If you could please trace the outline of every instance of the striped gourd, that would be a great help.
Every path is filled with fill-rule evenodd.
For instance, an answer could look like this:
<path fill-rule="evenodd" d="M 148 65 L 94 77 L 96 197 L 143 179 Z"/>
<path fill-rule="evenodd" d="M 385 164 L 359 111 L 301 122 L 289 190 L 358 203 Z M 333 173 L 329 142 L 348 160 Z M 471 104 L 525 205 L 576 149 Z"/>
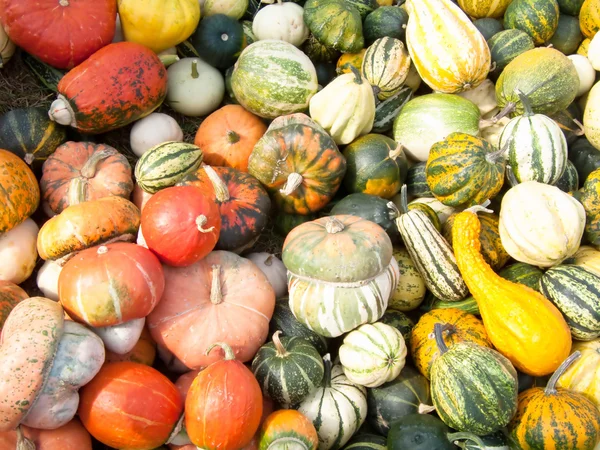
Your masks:
<path fill-rule="evenodd" d="M 459 6 L 470 16 L 476 18 L 483 18 L 487 17 L 496 18 L 501 18 L 512 0 L 458 0 Z"/>
<path fill-rule="evenodd" d="M 532 181 L 549 184 L 553 184 L 557 182 L 564 172 L 567 162 L 568 149 L 566 139 L 562 131 L 555 121 L 542 114 L 534 114 L 528 101 L 525 96 L 520 96 L 526 112 L 521 116 L 512 119 L 505 127 L 500 137 L 500 147 L 508 146 L 508 162 L 515 176 L 519 182 Z"/>
<path fill-rule="evenodd" d="M 407 174 L 406 184 L 407 186 L 407 193 L 409 197 L 434 197 L 426 181 L 426 161 L 415 163 L 410 167 Z"/>
<path fill-rule="evenodd" d="M 377 387 L 396 378 L 404 366 L 407 353 L 407 348 L 402 334 L 395 327 L 379 322 L 372 324 L 365 324 L 347 334 L 344 339 L 339 349 L 339 358 L 346 376 L 352 382 L 370 388 Z"/>
<path fill-rule="evenodd" d="M 413 96 L 413 91 L 409 86 L 404 86 L 390 97 L 378 103 L 375 109 L 375 116 L 372 131 L 376 133 L 384 133 L 392 129 L 394 121 L 404 106 Z"/>
<path fill-rule="evenodd" d="M 387 450 L 387 443 L 385 437 L 374 434 L 359 434 L 354 437 L 348 443 L 344 448 L 344 450 Z"/>
<path fill-rule="evenodd" d="M 401 311 L 410 311 L 416 309 L 420 305 L 424 298 L 426 293 L 425 281 L 417 269 L 415 264 L 412 260 L 408 251 L 404 248 L 399 248 L 394 250 L 393 256 L 398 263 L 400 274 L 399 282 L 396 288 L 393 292 L 389 301 L 388 308 L 392 310 Z M 413 204 L 416 206 L 420 205 L 427 206 L 422 204 Z"/>
<path fill-rule="evenodd" d="M 585 0 L 579 13 L 580 27 L 582 32 L 585 37 L 590 39 L 594 37 L 596 33 L 600 28 L 600 3 L 596 0 Z"/>
<path fill-rule="evenodd" d="M 298 337 L 279 337 L 282 331 L 278 330 L 273 334 L 272 342 L 264 345 L 259 349 L 252 363 L 252 370 L 265 395 L 276 401 L 282 407 L 287 408 L 300 402 L 321 383 L 324 373 L 323 361 L 317 349 L 306 340 Z"/>
<path fill-rule="evenodd" d="M 579 178 L 577 170 L 572 162 L 568 160 L 563 175 L 559 179 L 554 185 L 563 191 L 567 193 L 577 191 L 579 188 Z"/>
<path fill-rule="evenodd" d="M 344 53 L 355 53 L 360 51 L 364 46 L 364 40 L 362 30 L 362 20 L 360 12 L 350 1 L 340 0 L 309 0 L 303 4 L 304 13 L 303 18 L 306 25 L 317 40 L 327 47 L 337 50 Z"/>
<path fill-rule="evenodd" d="M 583 267 L 572 265 L 559 265 L 548 270 L 543 276 L 540 283 L 541 292 L 555 304 L 565 317 L 570 328 L 572 336 L 579 340 L 590 340 L 600 336 L 600 277 Z"/>
<path fill-rule="evenodd" d="M 399 39 L 384 37 L 376 40 L 373 44 L 368 47 L 363 59 L 362 66 L 362 71 L 363 75 L 371 85 L 378 89 L 377 97 L 382 101 L 392 96 L 401 89 L 410 68 L 410 57 L 404 46 L 403 42 Z"/>
<path fill-rule="evenodd" d="M 486 79 L 490 68 L 491 60 L 490 52 L 486 41 L 464 12 L 450 0 L 408 0 L 409 19 L 406 31 L 407 46 L 412 60 L 421 78 L 435 91 L 449 93 L 457 93 L 477 86 Z"/>
<path fill-rule="evenodd" d="M 153 194 L 164 188 L 175 185 L 178 181 L 186 175 L 193 172 L 200 166 L 203 156 L 202 150 L 195 145 L 181 142 L 167 142 L 157 145 L 145 152 L 137 162 L 135 168 L 135 176 L 137 184 L 146 192 Z"/>
<path fill-rule="evenodd" d="M 365 422 L 367 411 L 366 388 L 353 383 L 345 376 L 341 365 L 332 365 L 327 354 L 324 359 L 325 372 L 321 386 L 314 391 L 298 405 L 298 410 L 314 423 L 319 439 L 319 450 L 336 450 L 342 447 L 360 427 Z"/>
<path fill-rule="evenodd" d="M 408 342 L 410 338 L 411 332 L 414 327 L 414 323 L 407 315 L 402 312 L 388 308 L 384 314 L 380 319 L 379 322 L 392 326 L 398 330 L 402 335 L 405 341 Z"/>
<path fill-rule="evenodd" d="M 490 48 L 492 61 L 496 64 L 494 73 L 500 74 L 509 63 L 519 55 L 536 47 L 534 41 L 528 34 L 521 30 L 517 29 L 509 29 L 500 32 L 493 36 L 488 42 Z"/>
<path fill-rule="evenodd" d="M 431 391 L 433 403 L 440 418 L 449 426 L 460 431 L 484 435 L 497 431 L 508 424 L 517 410 L 518 383 L 516 370 L 508 359 L 493 349 L 466 342 L 456 344 L 449 348 L 445 344 L 442 336 L 443 324 L 436 324 L 434 333 L 440 353 L 439 357 L 434 360 L 431 371 Z"/>
<path fill-rule="evenodd" d="M 418 270 L 422 275 L 426 285 L 431 292 L 439 298 L 448 301 L 457 301 L 462 299 L 468 294 L 468 290 L 461 276 L 451 247 L 423 212 L 419 210 L 408 211 L 406 204 L 406 185 L 402 189 L 403 203 L 402 214 L 397 220 L 397 225 L 408 251 Z"/>
<path fill-rule="evenodd" d="M 506 10 L 504 18 L 504 25 L 506 28 L 519 29 L 525 32 L 532 37 L 536 45 L 541 45 L 548 41 L 554 33 L 558 25 L 559 11 L 558 3 L 554 0 L 513 0 Z"/>

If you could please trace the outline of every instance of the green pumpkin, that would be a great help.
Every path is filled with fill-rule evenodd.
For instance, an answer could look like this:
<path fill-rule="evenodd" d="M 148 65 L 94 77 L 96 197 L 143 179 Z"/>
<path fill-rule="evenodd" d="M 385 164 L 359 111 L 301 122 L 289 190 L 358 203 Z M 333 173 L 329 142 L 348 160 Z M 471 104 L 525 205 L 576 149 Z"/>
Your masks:
<path fill-rule="evenodd" d="M 434 197 L 426 181 L 426 162 L 420 162 L 411 166 L 408 170 L 406 181 L 407 189 L 407 193 L 409 197 L 414 197 L 418 198 L 423 197 Z"/>
<path fill-rule="evenodd" d="M 403 86 L 390 97 L 376 104 L 375 115 L 372 132 L 377 133 L 385 133 L 391 130 L 395 119 L 401 111 L 404 106 L 413 98 L 413 90 L 408 86 Z"/>
<path fill-rule="evenodd" d="M 334 49 L 329 48 L 319 42 L 314 36 L 315 35 L 310 34 L 308 38 L 305 42 L 302 47 L 303 52 L 315 63 L 322 62 L 329 63 L 336 62 L 340 56 L 340 52 Z"/>
<path fill-rule="evenodd" d="M 315 68 L 317 75 L 318 82 L 321 87 L 324 87 L 332 81 L 337 75 L 336 71 L 336 67 L 334 63 L 315 62 Z"/>
<path fill-rule="evenodd" d="M 499 20 L 492 18 L 482 18 L 474 21 L 473 23 L 475 26 L 487 41 L 493 36 L 505 29 L 502 24 Z"/>
<path fill-rule="evenodd" d="M 299 225 L 306 222 L 314 220 L 317 217 L 313 214 L 309 215 L 291 214 L 280 212 L 274 217 L 274 228 L 277 233 L 281 236 L 286 237 L 289 232 L 294 228 Z"/>
<path fill-rule="evenodd" d="M 556 122 L 561 129 L 564 135 L 568 145 L 572 145 L 579 137 L 584 135 L 582 123 L 583 119 L 583 113 L 577 102 L 573 102 L 568 108 L 551 115 L 549 117 Z"/>
<path fill-rule="evenodd" d="M 245 35 L 243 27 L 238 21 L 224 14 L 216 14 L 211 16 L 203 18 L 198 27 L 190 39 L 200 58 L 214 67 L 221 69 L 226 69 L 234 64 L 242 50 L 245 44 Z"/>
<path fill-rule="evenodd" d="M 353 6 L 359 11 L 362 21 L 379 6 L 376 0 L 343 0 L 348 4 Z"/>
<path fill-rule="evenodd" d="M 583 185 L 591 173 L 600 167 L 600 151 L 593 146 L 585 137 L 581 137 L 569 146 L 568 158 L 572 162 L 576 169 L 579 177 L 579 181 L 580 185 Z"/>
<path fill-rule="evenodd" d="M 368 134 L 357 139 L 345 148 L 343 154 L 347 162 L 347 170 L 343 181 L 344 185 L 349 192 L 360 192 L 379 196 L 388 200 L 399 192 L 407 174 L 408 168 L 407 160 L 401 147 L 393 140 L 387 136 L 376 134 Z"/>
<path fill-rule="evenodd" d="M 573 16 L 578 16 L 582 6 L 585 0 L 557 0 L 559 7 L 561 13 Z"/>
<path fill-rule="evenodd" d="M 371 45 L 376 40 L 383 37 L 389 37 L 399 39 L 405 41 L 405 29 L 408 22 L 408 14 L 404 9 L 397 6 L 381 6 L 369 14 L 365 19 L 363 25 L 364 38 L 367 45 Z"/>
<path fill-rule="evenodd" d="M 300 402 L 317 387 L 321 384 L 324 374 L 323 362 L 317 349 L 306 340 L 298 337 L 279 338 L 280 331 L 273 333 L 273 342 L 263 345 L 258 351 L 252 362 L 252 370 L 264 394 L 285 408 Z"/>
<path fill-rule="evenodd" d="M 484 436 L 479 437 L 483 442 L 483 447 L 471 441 L 465 443 L 464 450 L 510 450 L 510 439 L 503 430 Z"/>
<path fill-rule="evenodd" d="M 558 25 L 554 34 L 548 43 L 553 45 L 553 47 L 567 55 L 575 54 L 583 39 L 583 36 L 581 32 L 578 17 L 575 17 L 567 15 L 561 15 L 558 21 Z"/>
<path fill-rule="evenodd" d="M 364 41 L 362 29 L 362 19 L 359 10 L 352 4 L 343 0 L 308 0 L 304 6 L 304 21 L 311 32 L 320 43 L 329 48 L 345 53 L 357 53 L 364 47 Z"/>
<path fill-rule="evenodd" d="M 565 169 L 562 176 L 559 179 L 554 185 L 563 191 L 568 193 L 575 191 L 579 189 L 579 178 L 577 170 L 574 165 L 571 161 L 567 161 Z"/>
<path fill-rule="evenodd" d="M 405 314 L 403 312 L 391 309 L 388 308 L 383 316 L 379 320 L 379 322 L 395 327 L 403 336 L 404 340 L 408 343 L 410 338 L 411 332 L 415 325 L 413 321 Z M 406 366 L 403 370 L 406 370 Z"/>
<path fill-rule="evenodd" d="M 359 433 L 351 439 L 343 449 L 344 450 L 387 450 L 386 444 L 386 440 L 384 437 L 374 434 Z"/>
<path fill-rule="evenodd" d="M 508 7 L 504 16 L 504 24 L 505 28 L 510 28 L 519 29 L 530 35 L 533 39 L 536 45 L 541 45 L 548 41 L 553 35 L 557 29 L 559 16 L 559 8 L 556 0 L 513 0 Z"/>
<path fill-rule="evenodd" d="M 496 64 L 494 71 L 495 74 L 500 74 L 507 65 L 514 59 L 521 54 L 536 47 L 534 41 L 528 34 L 521 30 L 515 29 L 508 29 L 495 34 L 488 42 L 492 59 L 492 62 Z"/>

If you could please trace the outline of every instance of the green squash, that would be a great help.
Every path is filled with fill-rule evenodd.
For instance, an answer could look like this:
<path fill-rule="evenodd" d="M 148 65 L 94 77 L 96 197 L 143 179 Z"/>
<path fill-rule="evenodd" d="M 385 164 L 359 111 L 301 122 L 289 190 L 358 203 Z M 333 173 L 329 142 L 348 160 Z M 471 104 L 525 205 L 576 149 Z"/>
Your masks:
<path fill-rule="evenodd" d="M 437 213 L 429 204 L 418 201 L 415 201 L 408 203 L 407 208 L 409 210 L 419 210 L 425 213 L 428 218 L 436 229 L 437 231 L 442 232 L 442 225 L 439 217 Z"/>
<path fill-rule="evenodd" d="M 465 445 L 464 450 L 510 450 L 510 438 L 502 429 L 492 434 L 480 437 L 484 445 L 482 446 L 472 442 L 466 442 Z"/>
<path fill-rule="evenodd" d="M 321 87 L 324 87 L 332 81 L 337 75 L 336 71 L 336 67 L 334 63 L 316 62 L 315 67 L 317 75 L 318 82 Z"/>
<path fill-rule="evenodd" d="M 305 42 L 302 47 L 303 52 L 315 63 L 322 62 L 329 63 L 336 62 L 340 56 L 340 52 L 334 49 L 329 48 L 319 42 L 314 36 L 315 35 L 310 34 L 308 38 Z"/>
<path fill-rule="evenodd" d="M 233 65 L 241 52 L 245 44 L 245 35 L 243 27 L 238 21 L 224 14 L 217 14 L 203 18 L 200 22 L 198 27 L 190 39 L 200 58 L 214 67 L 221 69 L 225 69 Z"/>
<path fill-rule="evenodd" d="M 362 30 L 362 19 L 359 10 L 352 4 L 344 0 L 308 0 L 304 6 L 304 21 L 311 32 L 320 43 L 329 48 L 340 51 L 344 53 L 357 53 L 364 47 L 364 40 Z"/>
<path fill-rule="evenodd" d="M 359 433 L 351 439 L 343 449 L 344 450 L 387 450 L 386 443 L 386 439 L 382 436 L 374 434 Z"/>
<path fill-rule="evenodd" d="M 273 334 L 273 342 L 263 345 L 258 351 L 252 362 L 252 370 L 265 395 L 271 398 L 286 409 L 298 403 L 305 399 L 322 381 L 324 374 L 324 366 L 320 355 L 316 348 L 304 339 L 297 337 L 285 338 L 279 338 L 280 330 Z"/>
<path fill-rule="evenodd" d="M 377 133 L 386 133 L 392 129 L 394 121 L 401 111 L 404 106 L 413 98 L 413 90 L 408 86 L 404 86 L 390 97 L 376 104 L 375 115 L 372 132 Z"/>
<path fill-rule="evenodd" d="M 500 74 L 509 63 L 522 53 L 535 48 L 534 41 L 528 34 L 521 30 L 515 29 L 508 29 L 495 34 L 488 42 L 493 63 L 495 63 L 495 68 L 493 73 Z"/>
<path fill-rule="evenodd" d="M 570 55 L 576 53 L 577 50 L 583 39 L 579 24 L 579 18 L 567 15 L 560 15 L 555 33 L 549 41 L 549 44 L 566 55 Z"/>
<path fill-rule="evenodd" d="M 582 6 L 585 0 L 557 0 L 559 7 L 561 13 L 573 16 L 578 16 Z"/>
<path fill-rule="evenodd" d="M 391 424 L 396 420 L 410 414 L 425 414 L 432 411 L 429 381 L 413 367 L 405 366 L 399 376 L 394 380 L 367 391 L 367 397 L 368 409 L 367 420 L 382 436 L 388 436 Z"/>
<path fill-rule="evenodd" d="M 393 140 L 387 136 L 376 134 L 368 134 L 357 139 L 345 148 L 343 154 L 346 159 L 347 165 L 346 174 L 343 181 L 344 185 L 349 192 L 360 192 L 379 196 L 388 200 L 399 192 L 407 174 L 408 168 L 407 160 L 402 148 Z"/>
<path fill-rule="evenodd" d="M 499 20 L 492 18 L 482 18 L 474 21 L 473 23 L 478 30 L 483 36 L 487 41 L 493 36 L 505 29 L 503 25 Z"/>
<path fill-rule="evenodd" d="M 50 90 L 58 94 L 58 84 L 67 71 L 57 69 L 24 51 L 21 51 L 21 57 L 24 62 L 43 85 Z"/>
<path fill-rule="evenodd" d="M 278 212 L 274 219 L 274 229 L 280 236 L 285 237 L 292 229 L 301 224 L 315 219 L 316 215 L 312 214 L 308 215 L 290 214 L 282 212 Z"/>
<path fill-rule="evenodd" d="M 407 189 L 407 193 L 409 197 L 414 197 L 418 198 L 423 197 L 434 197 L 426 181 L 426 162 L 420 162 L 411 166 L 408 170 L 406 181 Z"/>
<path fill-rule="evenodd" d="M 405 314 L 403 312 L 391 309 L 388 308 L 384 314 L 379 320 L 379 322 L 395 327 L 402 334 L 404 339 L 408 344 L 411 334 L 411 332 L 415 325 L 413 321 Z M 405 368 L 402 370 L 406 370 L 406 366 Z"/>
<path fill-rule="evenodd" d="M 432 400 L 437 412 L 444 423 L 458 430 L 483 435 L 497 431 L 508 424 L 517 410 L 518 383 L 516 370 L 508 359 L 493 349 L 466 342 L 457 343 L 448 349 L 442 337 L 444 328 L 443 324 L 436 324 L 434 333 L 440 354 L 433 362 L 430 379 Z"/>
<path fill-rule="evenodd" d="M 567 109 L 558 112 L 549 116 L 553 120 L 557 123 L 563 132 L 568 145 L 572 145 L 579 137 L 584 135 L 583 124 L 582 126 L 583 117 L 583 113 L 577 102 L 573 102 Z"/>
<path fill-rule="evenodd" d="M 583 185 L 588 177 L 592 172 L 600 167 L 600 150 L 596 149 L 585 137 L 580 137 L 571 145 L 569 147 L 568 157 L 575 167 L 578 173 L 580 185 Z"/>
<path fill-rule="evenodd" d="M 513 0 L 508 7 L 504 16 L 504 24 L 505 28 L 519 29 L 530 35 L 533 39 L 536 45 L 541 45 L 548 41 L 553 35 L 557 29 L 559 16 L 559 8 L 556 0 Z"/>
<path fill-rule="evenodd" d="M 579 178 L 577 170 L 574 165 L 571 161 L 567 161 L 565 169 L 562 176 L 559 179 L 554 185 L 563 191 L 568 193 L 575 191 L 579 189 Z"/>
<path fill-rule="evenodd" d="M 364 38 L 366 45 L 370 45 L 376 40 L 383 37 L 389 37 L 399 39 L 405 41 L 405 29 L 408 22 L 408 14 L 404 9 L 397 6 L 381 6 L 369 14 L 365 19 L 363 25 Z"/>
<path fill-rule="evenodd" d="M 362 21 L 379 6 L 376 0 L 343 0 L 348 4 L 353 6 L 359 11 Z"/>

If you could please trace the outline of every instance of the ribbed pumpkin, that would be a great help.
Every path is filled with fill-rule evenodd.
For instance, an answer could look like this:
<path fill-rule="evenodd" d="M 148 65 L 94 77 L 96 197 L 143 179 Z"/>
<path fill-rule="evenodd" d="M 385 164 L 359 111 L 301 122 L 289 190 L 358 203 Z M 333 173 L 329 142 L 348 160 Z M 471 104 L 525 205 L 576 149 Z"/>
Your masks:
<path fill-rule="evenodd" d="M 498 1 L 488 0 L 459 0 L 458 3 L 462 10 L 466 12 L 470 16 L 478 19 L 487 17 L 496 18 L 501 18 L 512 0 L 502 0 Z"/>
<path fill-rule="evenodd" d="M 531 49 L 535 48 L 533 38 L 523 31 L 518 29 L 506 29 L 492 36 L 488 41 L 492 60 L 496 65 L 494 73 L 499 75 L 511 61 L 521 54 Z"/>
<path fill-rule="evenodd" d="M 320 125 L 304 114 L 299 113 L 277 118 L 272 122 L 264 136 L 258 141 L 249 159 L 248 171 L 264 185 L 283 212 L 307 215 L 324 207 L 333 197 L 340 185 L 346 169 L 346 161 L 338 149 L 336 144 Z"/>
<path fill-rule="evenodd" d="M 0 333 L 1 333 L 3 325 L 13 308 L 21 301 L 29 298 L 29 295 L 20 287 L 12 282 L 0 280 Z"/>
<path fill-rule="evenodd" d="M 536 45 L 541 45 L 548 41 L 554 34 L 558 25 L 559 11 L 559 7 L 556 0 L 513 0 L 508 6 L 504 18 L 504 25 L 506 28 L 519 29 L 530 35 L 533 39 Z"/>
<path fill-rule="evenodd" d="M 430 378 L 432 364 L 439 355 L 439 351 L 434 334 L 434 327 L 437 322 L 445 326 L 443 333 L 444 343 L 450 348 L 460 342 L 469 342 L 486 347 L 491 347 L 487 333 L 481 321 L 473 315 L 452 307 L 447 309 L 435 309 L 424 314 L 419 320 L 411 332 L 410 345 L 411 353 L 415 366 L 426 378 Z"/>
<path fill-rule="evenodd" d="M 311 421 L 298 411 L 285 409 L 274 412 L 267 416 L 261 427 L 259 439 L 259 449 L 289 448 L 292 447 L 298 450 L 317 450 L 318 444 L 318 436 L 315 428 Z"/>
<path fill-rule="evenodd" d="M 365 41 L 367 45 L 371 45 L 375 41 L 380 38 L 389 37 L 405 41 L 405 30 L 408 20 L 408 14 L 405 9 L 393 6 L 381 6 L 364 18 L 363 29 Z"/>
<path fill-rule="evenodd" d="M 600 251 L 591 246 L 586 245 L 582 245 L 574 255 L 570 258 L 565 261 L 565 263 L 572 264 L 582 267 L 591 272 L 599 276 L 600 276 Z"/>
<path fill-rule="evenodd" d="M 382 101 L 390 97 L 398 91 L 402 86 L 406 78 L 411 62 L 410 57 L 401 40 L 388 37 L 384 37 L 375 41 L 368 47 L 363 59 L 361 71 L 363 75 L 371 85 L 375 87 L 378 91 L 377 96 Z"/>
<path fill-rule="evenodd" d="M 364 40 L 362 30 L 362 19 L 359 10 L 348 1 L 340 0 L 308 0 L 304 6 L 304 22 L 316 39 L 326 47 L 340 51 L 344 53 L 355 53 L 361 50 L 364 45 Z"/>
<path fill-rule="evenodd" d="M 590 400 L 598 407 L 600 404 L 600 385 L 598 382 L 600 375 L 600 338 L 585 342 L 573 342 L 572 353 L 580 352 L 581 356 L 572 363 L 558 380 L 556 384 L 557 387 L 577 392 L 582 394 Z"/>
<path fill-rule="evenodd" d="M 447 93 L 457 93 L 477 86 L 485 80 L 490 69 L 491 57 L 486 41 L 464 12 L 450 0 L 408 0 L 407 4 L 410 13 L 406 33 L 407 46 L 412 60 L 421 78 L 435 91 Z M 444 55 L 443 59 L 438 55 Z"/>
<path fill-rule="evenodd" d="M 594 0 L 585 0 L 582 5 L 579 13 L 580 27 L 583 34 L 586 38 L 592 39 L 600 28 L 600 5 Z"/>
<path fill-rule="evenodd" d="M 0 184 L 3 188 L 0 192 L 0 234 L 7 232 L 24 221 L 35 212 L 38 206 L 40 198 L 40 192 L 37 180 L 29 167 L 17 156 L 6 150 L 0 149 Z"/>
<path fill-rule="evenodd" d="M 427 184 L 436 198 L 443 203 L 450 206 L 469 206 L 480 203 L 495 196 L 500 190 L 504 182 L 504 172 L 506 163 L 503 155 L 505 148 L 498 150 L 486 141 L 480 138 L 463 133 L 452 133 L 446 139 L 435 144 L 431 147 L 426 167 L 426 174 Z"/>
<path fill-rule="evenodd" d="M 573 361 L 580 357 L 580 353 L 576 352 L 567 358 L 553 374 L 545 388 L 539 387 L 531 388 L 519 394 L 517 413 L 509 425 L 508 429 L 516 444 L 524 450 L 532 450 L 542 448 L 593 450 L 600 439 L 600 413 L 592 401 L 581 394 L 567 389 L 556 388 L 557 382 Z"/>

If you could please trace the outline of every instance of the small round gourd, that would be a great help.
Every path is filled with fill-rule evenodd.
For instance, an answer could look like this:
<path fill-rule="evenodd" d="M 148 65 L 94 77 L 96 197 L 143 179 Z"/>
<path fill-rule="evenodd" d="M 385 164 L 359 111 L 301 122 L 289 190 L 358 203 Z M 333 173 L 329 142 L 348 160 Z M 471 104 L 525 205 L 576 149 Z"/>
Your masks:
<path fill-rule="evenodd" d="M 312 422 L 298 411 L 289 409 L 274 411 L 266 417 L 259 432 L 259 448 L 264 449 L 272 449 L 317 450 L 319 443 L 317 432 Z"/>
<path fill-rule="evenodd" d="M 591 89 L 595 82 L 596 72 L 591 62 L 586 56 L 578 54 L 574 54 L 568 56 L 568 57 L 574 65 L 577 71 L 580 80 L 579 89 L 577 93 L 577 97 L 580 97 Z"/>
<path fill-rule="evenodd" d="M 341 0 L 328 0 L 324 1 L 316 0 L 308 0 L 304 6 L 304 21 L 313 35 L 325 46 L 346 53 L 358 53 L 364 46 L 364 40 L 362 30 L 362 20 L 360 12 L 352 3 Z"/>
<path fill-rule="evenodd" d="M 245 255 L 245 257 L 255 263 L 267 277 L 275 292 L 277 298 L 281 298 L 287 294 L 287 270 L 281 260 L 276 256 L 272 254 L 264 252 L 252 253 Z"/>
<path fill-rule="evenodd" d="M 388 37 L 384 37 L 377 40 L 367 48 L 363 61 L 361 69 L 364 76 L 370 84 L 378 90 L 377 97 L 382 101 L 390 97 L 400 90 L 408 74 L 411 62 L 410 57 L 402 41 L 398 39 Z"/>
<path fill-rule="evenodd" d="M 310 32 L 303 19 L 304 9 L 299 5 L 292 2 L 284 2 L 277 0 L 277 2 L 260 9 L 253 20 L 252 31 L 258 40 L 273 39 L 285 41 L 299 48 L 308 37 Z"/>
<path fill-rule="evenodd" d="M 559 16 L 559 10 L 558 3 L 554 0 L 515 0 L 507 7 L 504 18 L 504 26 L 507 28 L 514 28 L 522 30 L 532 37 L 536 45 L 541 45 L 548 41 L 553 35 L 557 29 Z"/>
<path fill-rule="evenodd" d="M 12 283 L 19 284 L 26 280 L 32 274 L 36 264 L 38 255 L 36 246 L 39 229 L 36 223 L 30 217 L 23 222 L 10 230 L 0 235 L 0 261 L 4 261 L 0 266 L 0 280 L 14 282 Z"/>
<path fill-rule="evenodd" d="M 179 142 L 183 142 L 183 133 L 180 126 L 174 118 L 164 113 L 153 113 L 135 122 L 130 133 L 130 145 L 132 150 L 136 156 L 140 157 L 148 150 L 156 145 L 171 141 Z"/>
<path fill-rule="evenodd" d="M 394 250 L 393 256 L 396 260 L 398 264 L 400 272 L 400 276 L 398 284 L 396 288 L 392 293 L 388 306 L 389 310 L 404 311 L 411 311 L 417 308 L 422 302 L 427 292 L 424 280 L 415 265 L 406 248 L 398 248 Z"/>
<path fill-rule="evenodd" d="M 216 14 L 203 18 L 190 40 L 199 57 L 212 66 L 221 69 L 226 69 L 234 64 L 241 51 L 246 44 L 244 37 L 244 28 L 238 21 L 224 14 Z"/>
<path fill-rule="evenodd" d="M 572 353 L 581 352 L 581 357 L 575 360 L 558 380 L 556 386 L 560 388 L 571 390 L 582 394 L 594 403 L 597 407 L 600 406 L 600 338 L 589 341 L 575 341 L 573 344 Z"/>
<path fill-rule="evenodd" d="M 248 0 L 204 0 L 202 7 L 202 17 L 204 18 L 219 14 L 224 14 L 236 20 L 240 20 L 248 8 L 249 2 Z"/>

